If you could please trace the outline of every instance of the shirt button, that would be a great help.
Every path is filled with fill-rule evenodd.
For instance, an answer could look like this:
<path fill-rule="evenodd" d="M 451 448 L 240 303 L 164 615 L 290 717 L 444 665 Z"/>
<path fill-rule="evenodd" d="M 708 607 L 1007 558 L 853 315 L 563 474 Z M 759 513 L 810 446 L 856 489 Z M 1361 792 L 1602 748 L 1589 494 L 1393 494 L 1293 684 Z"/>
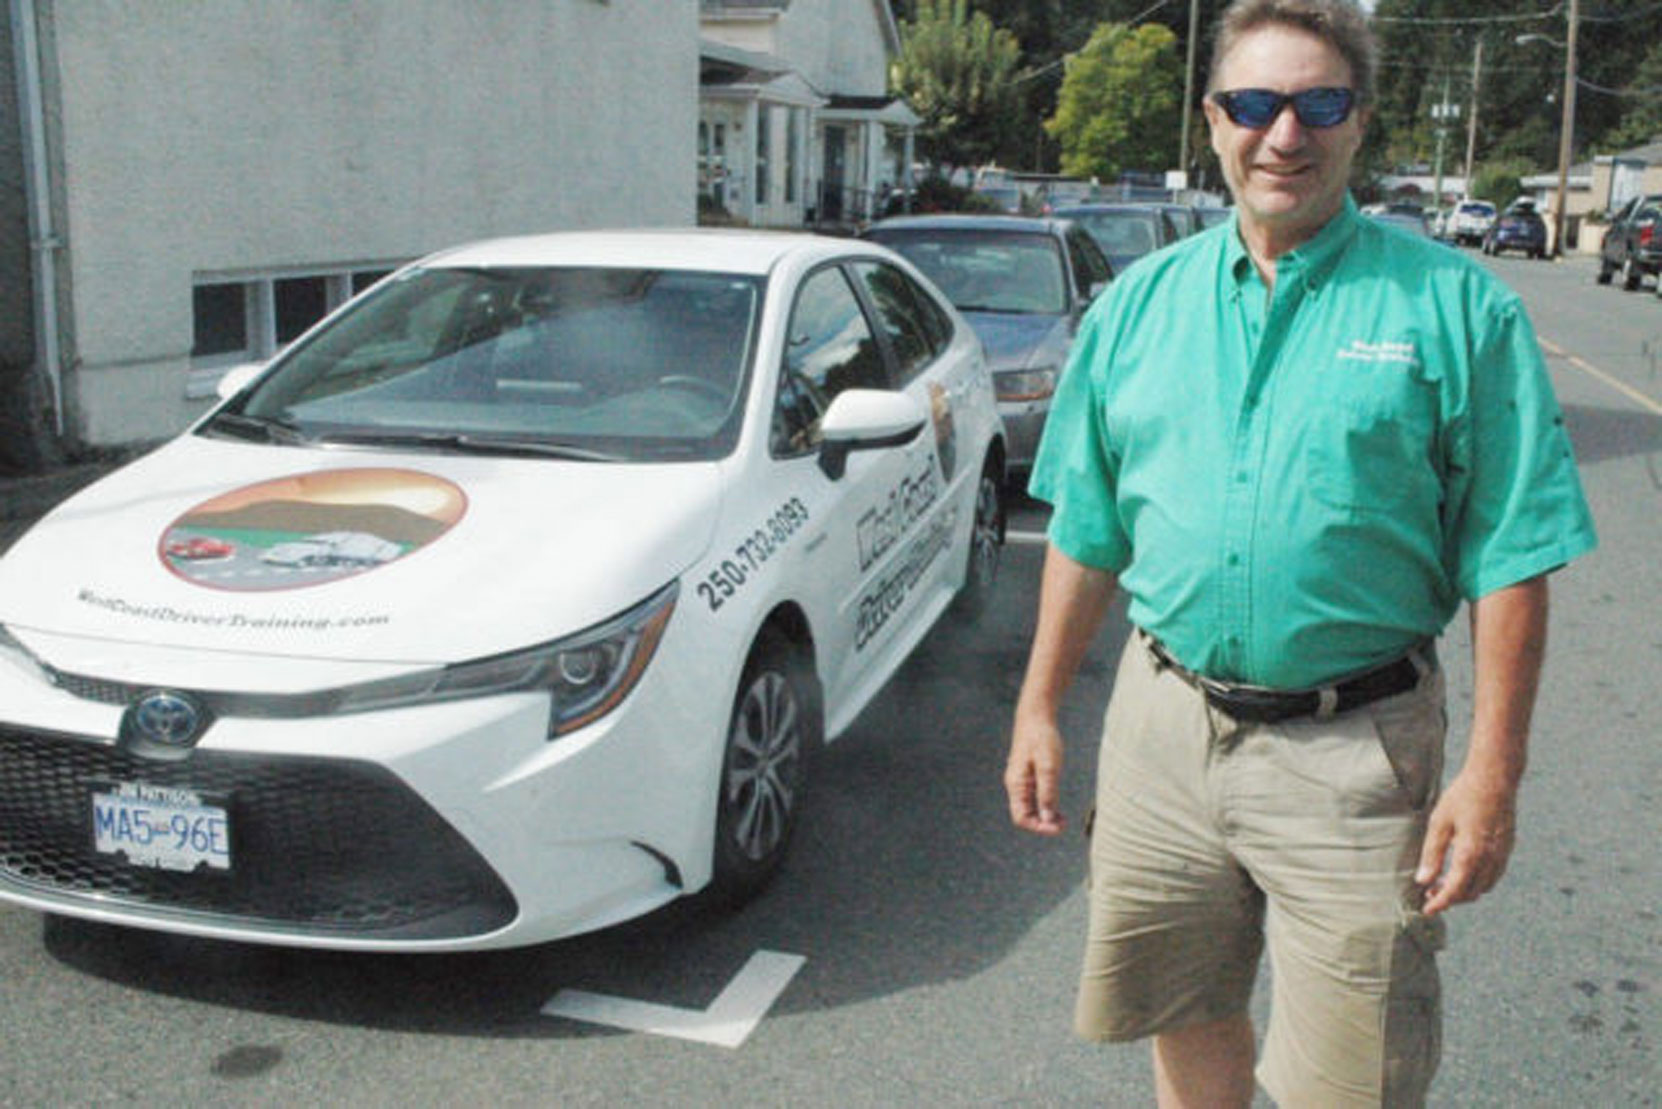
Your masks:
<path fill-rule="evenodd" d="M 1241 559 L 1238 553 L 1230 552 L 1226 557 L 1226 563 L 1230 566 L 1239 566 Z"/>
<path fill-rule="evenodd" d="M 1241 470 L 1236 473 L 1235 479 L 1238 484 L 1247 484 L 1250 479 L 1250 473 L 1245 470 Z"/>

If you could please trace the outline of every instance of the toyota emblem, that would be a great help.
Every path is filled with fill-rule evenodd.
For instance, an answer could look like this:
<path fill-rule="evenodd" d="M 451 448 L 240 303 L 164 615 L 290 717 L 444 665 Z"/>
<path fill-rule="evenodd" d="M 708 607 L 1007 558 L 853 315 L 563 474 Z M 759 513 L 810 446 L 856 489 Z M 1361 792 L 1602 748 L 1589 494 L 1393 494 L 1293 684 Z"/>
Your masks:
<path fill-rule="evenodd" d="M 198 737 L 204 722 L 204 712 L 193 699 L 183 694 L 167 691 L 153 691 L 145 694 L 132 706 L 130 718 L 133 729 L 137 736 L 154 743 L 177 747 L 188 746 Z"/>

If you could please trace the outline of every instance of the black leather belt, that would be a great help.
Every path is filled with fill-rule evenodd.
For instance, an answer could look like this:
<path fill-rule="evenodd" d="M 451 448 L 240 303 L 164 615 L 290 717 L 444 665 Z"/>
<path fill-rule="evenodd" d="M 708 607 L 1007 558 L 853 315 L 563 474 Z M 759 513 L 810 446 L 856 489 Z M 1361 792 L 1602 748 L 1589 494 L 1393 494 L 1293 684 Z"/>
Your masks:
<path fill-rule="evenodd" d="M 1428 645 L 1420 654 L 1426 661 L 1419 661 L 1412 652 L 1394 661 L 1322 687 L 1290 691 L 1250 685 L 1223 683 L 1188 670 L 1176 661 L 1156 638 L 1141 632 L 1156 662 L 1201 692 L 1211 706 L 1238 720 L 1254 723 L 1271 723 L 1303 716 L 1333 716 L 1412 689 L 1435 666 L 1434 655 Z"/>

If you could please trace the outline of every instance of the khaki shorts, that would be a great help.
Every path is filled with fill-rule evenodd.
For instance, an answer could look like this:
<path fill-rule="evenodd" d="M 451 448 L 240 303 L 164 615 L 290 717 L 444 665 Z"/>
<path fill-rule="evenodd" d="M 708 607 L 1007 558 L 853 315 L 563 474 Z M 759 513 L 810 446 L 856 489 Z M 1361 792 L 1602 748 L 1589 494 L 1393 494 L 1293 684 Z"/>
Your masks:
<path fill-rule="evenodd" d="M 1246 1015 L 1261 950 L 1268 940 L 1273 998 L 1257 1079 L 1281 1106 L 1413 1105 L 1422 1102 L 1439 1058 L 1441 1017 L 1435 955 L 1444 942 L 1442 922 L 1419 915 L 1420 892 L 1411 879 L 1441 775 L 1446 722 L 1442 673 L 1433 670 L 1413 690 L 1325 720 L 1305 717 L 1273 724 L 1243 724 L 1210 708 L 1195 689 L 1155 662 L 1142 635 L 1134 631 L 1120 664 L 1104 730 L 1091 843 L 1090 923 L 1076 1018 L 1078 1034 L 1090 1039 L 1131 1040 L 1196 1023 Z"/>

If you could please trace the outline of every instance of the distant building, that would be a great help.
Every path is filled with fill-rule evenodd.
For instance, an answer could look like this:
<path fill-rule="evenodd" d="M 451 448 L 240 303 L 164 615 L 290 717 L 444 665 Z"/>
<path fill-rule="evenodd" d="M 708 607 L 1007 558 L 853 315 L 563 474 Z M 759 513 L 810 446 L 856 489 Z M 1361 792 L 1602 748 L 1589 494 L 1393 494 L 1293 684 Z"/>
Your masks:
<path fill-rule="evenodd" d="M 1662 136 L 1658 136 L 1649 143 L 1615 153 L 1596 156 L 1593 161 L 1570 166 L 1565 190 L 1566 242 L 1568 247 L 1584 252 L 1598 253 L 1600 235 L 1583 240 L 1580 232 L 1582 224 L 1608 214 L 1639 193 L 1662 193 Z M 1522 187 L 1533 196 L 1551 235 L 1554 229 L 1557 204 L 1558 173 L 1554 171 L 1522 178 Z"/>
<path fill-rule="evenodd" d="M 912 158 L 911 133 L 922 120 L 902 101 L 887 95 L 889 65 L 900 49 L 899 32 L 888 0 L 699 0 L 701 70 L 698 127 L 699 188 L 704 205 L 728 217 L 755 226 L 850 225 L 877 215 L 889 191 L 907 186 Z"/>
<path fill-rule="evenodd" d="M 176 432 L 206 407 L 216 380 L 233 363 L 265 359 L 366 283 L 406 260 L 461 241 L 502 234 L 613 225 L 687 225 L 695 221 L 699 0 L 519 0 L 501 5 L 430 0 L 355 0 L 351 3 L 11 0 L 0 33 L 0 399 L 0 470 L 33 466 L 56 445 L 105 446 L 153 441 Z"/>

